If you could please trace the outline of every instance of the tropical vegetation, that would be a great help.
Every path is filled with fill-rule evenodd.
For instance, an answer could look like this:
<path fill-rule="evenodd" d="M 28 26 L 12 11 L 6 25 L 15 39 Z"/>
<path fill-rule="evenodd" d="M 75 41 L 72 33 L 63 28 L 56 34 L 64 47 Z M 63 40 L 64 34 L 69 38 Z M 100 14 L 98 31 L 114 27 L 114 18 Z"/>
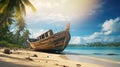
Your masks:
<path fill-rule="evenodd" d="M 79 47 L 77 46 L 82 47 L 120 47 L 120 42 L 105 42 L 107 43 L 99 42 L 95 42 L 93 43 L 80 44 L 69 44 L 69 46 L 70 46 Z"/>
<path fill-rule="evenodd" d="M 26 15 L 26 7 L 30 7 L 33 11 L 35 11 L 35 7 L 33 6 L 29 0 L 0 0 L 0 46 L 9 46 L 13 44 L 14 44 L 15 47 L 15 44 L 24 45 L 26 42 L 27 38 L 28 38 L 30 33 L 29 32 L 29 31 L 26 26 L 26 24 L 24 18 Z M 15 31 L 10 31 L 13 30 Z"/>

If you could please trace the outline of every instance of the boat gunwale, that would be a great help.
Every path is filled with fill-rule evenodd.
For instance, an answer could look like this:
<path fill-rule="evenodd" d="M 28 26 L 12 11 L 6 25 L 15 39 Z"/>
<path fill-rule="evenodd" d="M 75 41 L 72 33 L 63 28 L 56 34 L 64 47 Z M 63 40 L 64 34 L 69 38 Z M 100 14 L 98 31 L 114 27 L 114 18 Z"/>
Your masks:
<path fill-rule="evenodd" d="M 57 37 L 58 34 L 59 36 L 59 34 L 67 32 L 68 31 L 60 31 L 62 32 L 58 32 L 50 36 L 43 39 L 32 42 L 30 40 L 29 43 L 41 42 L 49 39 Z"/>

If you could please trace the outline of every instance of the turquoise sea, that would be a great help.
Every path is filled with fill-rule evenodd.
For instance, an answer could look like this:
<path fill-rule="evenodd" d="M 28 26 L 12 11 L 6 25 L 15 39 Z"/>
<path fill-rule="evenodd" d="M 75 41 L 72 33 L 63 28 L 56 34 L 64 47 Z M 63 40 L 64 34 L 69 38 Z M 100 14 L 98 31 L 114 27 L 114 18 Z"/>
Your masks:
<path fill-rule="evenodd" d="M 62 52 L 65 54 L 74 55 L 78 55 L 87 56 L 100 58 L 107 59 L 111 60 L 118 61 L 120 62 L 120 47 L 87 47 L 73 46 L 67 46 L 65 50 Z"/>

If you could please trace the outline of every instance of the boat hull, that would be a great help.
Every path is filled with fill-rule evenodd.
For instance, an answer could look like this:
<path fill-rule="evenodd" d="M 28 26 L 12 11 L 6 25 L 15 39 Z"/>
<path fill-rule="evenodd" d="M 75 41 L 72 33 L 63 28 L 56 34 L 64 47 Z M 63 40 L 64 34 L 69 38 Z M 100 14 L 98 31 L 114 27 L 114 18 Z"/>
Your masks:
<path fill-rule="evenodd" d="M 49 52 L 62 52 L 66 47 L 67 46 L 70 39 L 70 34 L 68 30 L 66 31 L 59 32 L 49 37 L 42 40 L 40 40 L 33 42 L 29 42 L 30 47 L 35 50 L 37 50 Z"/>

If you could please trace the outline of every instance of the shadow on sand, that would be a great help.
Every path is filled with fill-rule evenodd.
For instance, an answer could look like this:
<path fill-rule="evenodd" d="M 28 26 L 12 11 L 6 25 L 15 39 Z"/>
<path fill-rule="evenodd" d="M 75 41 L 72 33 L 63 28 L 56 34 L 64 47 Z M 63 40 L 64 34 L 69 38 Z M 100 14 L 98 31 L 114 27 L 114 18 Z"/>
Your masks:
<path fill-rule="evenodd" d="M 31 66 L 23 65 L 11 63 L 9 62 L 0 61 L 0 67 L 33 67 Z"/>
<path fill-rule="evenodd" d="M 0 67 L 34 67 L 32 66 L 24 65 L 12 63 L 3 61 L 0 60 Z M 14 57 L 12 57 L 4 55 L 0 55 L 0 58 L 4 57 L 14 59 L 21 60 L 25 60 L 20 58 Z"/>

